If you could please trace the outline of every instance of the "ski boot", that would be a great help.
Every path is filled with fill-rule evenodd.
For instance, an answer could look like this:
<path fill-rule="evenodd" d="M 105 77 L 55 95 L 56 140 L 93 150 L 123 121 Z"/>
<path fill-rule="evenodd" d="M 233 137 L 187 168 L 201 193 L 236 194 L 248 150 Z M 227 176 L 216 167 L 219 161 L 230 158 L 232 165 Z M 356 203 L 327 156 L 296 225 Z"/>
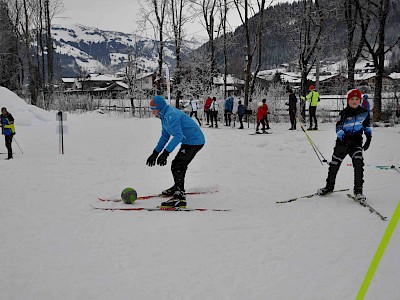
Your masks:
<path fill-rule="evenodd" d="M 186 208 L 186 196 L 184 192 L 179 190 L 178 190 L 172 195 L 174 196 L 170 199 L 166 201 L 161 203 L 160 208 Z"/>
<path fill-rule="evenodd" d="M 317 194 L 321 196 L 324 196 L 333 192 L 333 188 L 329 187 L 325 187 L 317 190 Z"/>
<path fill-rule="evenodd" d="M 172 187 L 162 191 L 161 194 L 161 195 L 166 197 L 173 196 L 176 190 L 175 184 L 173 187 L 172 185 Z"/>
<path fill-rule="evenodd" d="M 359 202 L 362 206 L 366 206 L 366 199 L 365 194 L 364 196 L 362 192 L 362 188 L 358 187 L 355 187 L 353 191 L 354 192 L 354 196 L 355 200 Z"/>

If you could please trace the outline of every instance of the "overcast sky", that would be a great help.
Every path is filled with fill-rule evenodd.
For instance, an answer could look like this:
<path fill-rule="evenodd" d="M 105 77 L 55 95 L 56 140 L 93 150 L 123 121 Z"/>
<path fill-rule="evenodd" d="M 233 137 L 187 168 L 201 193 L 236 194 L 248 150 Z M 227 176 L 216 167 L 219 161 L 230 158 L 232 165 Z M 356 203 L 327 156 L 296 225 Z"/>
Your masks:
<path fill-rule="evenodd" d="M 136 20 L 138 20 L 138 12 L 139 0 L 97 0 L 93 1 L 85 0 L 63 0 L 64 4 L 64 12 L 52 21 L 55 24 L 68 25 L 77 23 L 88 26 L 96 27 L 105 30 L 119 31 L 127 33 L 132 33 L 137 29 Z M 190 35 L 196 34 L 205 37 L 206 35 L 206 31 L 199 22 L 196 22 L 189 26 L 187 30 Z M 231 26 L 234 28 L 241 24 L 237 14 L 233 14 L 233 8 L 232 12 L 228 19 Z M 291 2 L 294 0 L 273 0 L 275 3 L 280 2 Z M 268 0 L 267 5 L 270 3 Z"/>

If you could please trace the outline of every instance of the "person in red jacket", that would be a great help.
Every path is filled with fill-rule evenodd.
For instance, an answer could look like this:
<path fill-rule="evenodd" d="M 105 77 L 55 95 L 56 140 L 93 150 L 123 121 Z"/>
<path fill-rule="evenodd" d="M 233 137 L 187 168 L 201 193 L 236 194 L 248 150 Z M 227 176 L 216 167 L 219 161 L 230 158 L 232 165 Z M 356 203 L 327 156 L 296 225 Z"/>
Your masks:
<path fill-rule="evenodd" d="M 205 102 L 204 109 L 204 111 L 206 115 L 207 119 L 207 124 L 205 125 L 209 125 L 210 117 L 210 108 L 212 104 L 213 99 L 210 97 L 208 97 Z"/>
<path fill-rule="evenodd" d="M 267 123 L 267 129 L 269 129 L 269 125 L 267 119 L 268 110 L 268 106 L 266 104 L 266 99 L 263 99 L 262 102 L 259 103 L 259 106 L 257 112 L 257 122 L 256 133 L 259 134 L 259 127 L 261 123 L 262 125 L 262 133 L 265 133 L 266 131 L 266 125 Z"/>

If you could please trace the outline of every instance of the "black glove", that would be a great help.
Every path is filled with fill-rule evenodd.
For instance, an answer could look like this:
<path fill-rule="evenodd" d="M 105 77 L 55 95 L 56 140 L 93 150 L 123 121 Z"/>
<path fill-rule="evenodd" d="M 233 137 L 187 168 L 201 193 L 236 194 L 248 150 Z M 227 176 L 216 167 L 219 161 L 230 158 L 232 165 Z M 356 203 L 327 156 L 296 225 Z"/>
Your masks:
<path fill-rule="evenodd" d="M 372 136 L 366 136 L 366 141 L 363 146 L 363 149 L 364 151 L 368 150 L 369 147 L 371 142 Z"/>
<path fill-rule="evenodd" d="M 146 164 L 151 167 L 155 165 L 157 157 L 159 153 L 158 152 L 154 150 L 152 154 L 148 157 Z"/>
<path fill-rule="evenodd" d="M 165 166 L 167 163 L 167 157 L 169 156 L 169 152 L 168 151 L 164 149 L 164 150 L 160 156 L 159 156 L 157 160 L 157 164 L 161 166 Z"/>

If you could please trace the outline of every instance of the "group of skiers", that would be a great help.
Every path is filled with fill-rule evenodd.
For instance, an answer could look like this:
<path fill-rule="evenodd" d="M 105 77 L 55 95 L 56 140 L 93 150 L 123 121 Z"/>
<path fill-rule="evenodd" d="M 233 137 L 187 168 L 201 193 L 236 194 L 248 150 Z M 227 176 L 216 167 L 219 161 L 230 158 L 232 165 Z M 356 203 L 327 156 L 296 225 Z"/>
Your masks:
<path fill-rule="evenodd" d="M 188 101 L 192 111 L 189 117 L 185 112 L 169 106 L 163 97 L 158 95 L 151 98 L 150 106 L 153 114 L 161 120 L 162 133 L 156 146 L 146 162 L 148 166 L 165 166 L 170 153 L 181 143 L 180 149 L 170 165 L 175 185 L 163 191 L 162 195 L 172 197 L 161 204 L 161 208 L 186 208 L 185 177 L 188 166 L 199 151 L 204 147 L 205 137 L 200 127 L 201 123 L 197 116 L 198 104 L 194 101 Z M 363 176 L 364 168 L 363 152 L 369 148 L 372 138 L 372 131 L 370 121 L 368 95 L 363 96 L 359 90 L 353 89 L 347 93 L 347 106 L 339 114 L 339 119 L 336 124 L 336 130 L 337 138 L 329 168 L 325 187 L 318 190 L 318 194 L 323 196 L 333 192 L 338 171 L 342 162 L 347 155 L 351 157 L 354 170 L 354 187 L 353 191 L 356 199 L 361 203 L 365 202 L 366 198 L 363 194 Z M 1 110 L 1 121 L 2 133 L 5 137 L 5 142 L 8 153 L 8 160 L 13 158 L 11 145 L 15 130 L 13 117 L 4 106 Z M 204 107 L 207 117 L 207 125 L 211 119 L 211 127 L 218 127 L 217 118 L 219 106 L 215 98 L 208 97 Z M 311 85 L 307 98 L 310 102 L 310 107 L 316 107 L 310 110 L 310 129 L 318 129 L 315 112 L 319 99 L 319 95 Z M 264 98 L 258 105 L 257 116 L 257 124 L 256 133 L 261 123 L 263 132 L 270 128 L 267 117 L 268 113 L 268 107 Z M 290 130 L 296 130 L 296 109 L 297 99 L 293 91 L 288 89 L 289 99 L 288 103 L 291 126 Z M 225 101 L 224 113 L 226 126 L 230 126 L 233 109 L 233 96 Z M 237 113 L 239 117 L 240 129 L 243 129 L 242 119 L 246 110 L 242 103 L 238 101 Z M 363 132 L 366 136 L 366 140 L 363 145 Z M 199 125 L 190 117 L 194 115 Z M 316 127 L 311 127 L 314 121 Z"/>
<path fill-rule="evenodd" d="M 206 125 L 212 128 L 218 128 L 218 114 L 220 107 L 216 97 L 208 97 L 205 102 L 204 106 L 204 110 L 206 117 Z M 265 131 L 265 125 L 267 124 L 267 129 L 269 129 L 268 121 L 267 117 L 268 111 L 268 107 L 266 104 L 266 99 L 264 99 L 262 103 L 259 103 L 259 107 L 257 113 L 257 128 L 259 127 L 260 123 L 263 124 L 263 131 Z M 229 97 L 225 100 L 224 107 L 224 116 L 225 126 L 231 126 L 232 122 L 232 117 L 234 105 L 234 97 Z M 194 115 L 199 125 L 201 126 L 201 123 L 197 115 L 197 111 L 201 108 L 196 100 L 191 99 L 182 107 L 190 107 L 190 118 Z M 246 113 L 246 110 L 241 100 L 238 100 L 237 113 L 240 125 L 238 129 L 244 129 L 243 124 L 243 119 Z"/>
<path fill-rule="evenodd" d="M 199 124 L 198 126 L 193 119 L 185 113 L 168 105 L 162 96 L 154 96 L 150 103 L 150 107 L 156 117 L 160 118 L 162 127 L 162 133 L 156 146 L 147 160 L 147 165 L 152 166 L 156 165 L 165 166 L 169 155 L 179 143 L 181 147 L 171 164 L 171 169 L 175 185 L 163 191 L 161 195 L 171 197 L 169 200 L 162 202 L 160 207 L 165 209 L 186 208 L 185 177 L 188 166 L 199 151 L 204 147 L 205 137 L 199 125 L 201 124 L 197 117 L 198 113 L 194 114 Z M 326 181 L 326 186 L 316 191 L 319 195 L 323 196 L 333 192 L 337 173 L 343 160 L 348 154 L 351 158 L 354 169 L 354 194 L 357 201 L 364 203 L 366 199 L 363 193 L 363 174 L 364 168 L 363 152 L 369 148 L 372 137 L 368 98 L 363 96 L 359 90 L 353 89 L 347 93 L 347 107 L 339 113 L 339 119 L 336 125 L 336 131 L 337 137 Z M 211 121 L 210 127 L 218 127 L 217 118 L 219 106 L 215 98 L 208 97 L 204 107 L 207 118 L 207 124 Z M 310 103 L 310 125 L 309 129 L 314 130 L 318 128 L 315 111 L 320 98 L 314 87 L 310 85 L 310 93 L 306 96 Z M 259 128 L 259 124 L 263 125 L 262 130 L 269 129 L 269 124 L 267 119 L 268 109 L 265 98 L 258 104 L 257 117 L 257 132 Z M 290 130 L 296 130 L 296 109 L 297 99 L 292 89 L 288 89 L 289 99 L 288 105 L 291 124 Z M 230 125 L 230 118 L 233 108 L 233 96 L 225 101 L 224 113 L 226 126 Z M 242 130 L 243 126 L 241 120 L 246 110 L 239 100 L 238 113 Z M 197 111 L 197 107 L 190 101 L 188 106 L 192 106 L 192 111 Z M 366 140 L 363 145 L 363 132 L 366 136 Z"/>

